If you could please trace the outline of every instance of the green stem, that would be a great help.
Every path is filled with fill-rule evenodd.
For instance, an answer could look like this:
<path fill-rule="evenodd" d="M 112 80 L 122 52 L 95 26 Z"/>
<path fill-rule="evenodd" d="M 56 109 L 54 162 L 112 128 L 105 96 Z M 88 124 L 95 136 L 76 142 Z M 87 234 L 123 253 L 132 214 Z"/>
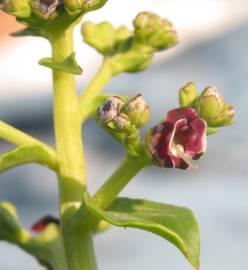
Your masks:
<path fill-rule="evenodd" d="M 94 195 L 91 199 L 93 204 L 100 208 L 105 209 L 113 202 L 118 195 L 130 181 L 137 173 L 147 166 L 151 164 L 149 161 L 139 156 L 134 158 L 128 156 L 121 164 L 116 170 L 99 189 Z"/>
<path fill-rule="evenodd" d="M 56 154 L 53 148 L 52 148 L 46 144 L 21 131 L 2 121 L 0 121 L 0 138 L 1 138 L 9 142 L 18 146 L 25 145 L 38 145 L 45 149 L 55 160 L 56 158 Z"/>
<path fill-rule="evenodd" d="M 69 270 L 96 270 L 96 265 L 93 251 L 92 238 L 92 233 L 90 229 L 86 230 L 82 228 L 82 221 L 76 214 L 83 200 L 83 195 L 86 189 L 85 164 L 83 153 L 83 147 L 81 129 L 81 124 L 78 97 L 76 91 L 75 75 L 56 70 L 53 70 L 54 106 L 54 117 L 55 127 L 56 147 L 60 168 L 58 175 L 59 182 L 60 204 L 60 209 L 61 227 Z M 54 61 L 62 61 L 73 52 L 73 29 L 69 28 L 55 31 L 51 33 L 51 40 L 53 55 Z"/>
<path fill-rule="evenodd" d="M 106 85 L 112 78 L 112 74 L 109 65 L 109 60 L 105 59 L 102 64 L 96 75 L 94 77 L 90 82 L 83 92 L 80 97 L 80 101 L 81 119 L 82 123 L 89 115 L 89 107 L 97 96 L 99 95 Z"/>

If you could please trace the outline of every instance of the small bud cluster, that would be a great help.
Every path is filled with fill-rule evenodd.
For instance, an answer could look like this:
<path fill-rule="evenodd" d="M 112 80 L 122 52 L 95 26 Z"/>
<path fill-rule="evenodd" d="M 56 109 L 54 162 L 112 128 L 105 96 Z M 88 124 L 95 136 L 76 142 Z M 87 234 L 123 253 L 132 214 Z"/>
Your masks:
<path fill-rule="evenodd" d="M 142 94 L 139 94 L 127 101 L 118 96 L 114 96 L 105 100 L 98 110 L 100 122 L 109 127 L 114 128 L 120 131 L 128 131 L 129 129 L 134 127 L 137 128 L 144 126 L 147 122 L 149 118 L 149 107 L 146 102 Z"/>
<path fill-rule="evenodd" d="M 223 96 L 219 92 L 217 88 L 211 86 L 204 89 L 200 95 L 198 95 L 196 87 L 194 83 L 189 83 L 181 88 L 179 92 L 179 102 L 182 107 L 192 107 L 196 110 L 200 117 L 206 120 L 208 125 L 208 134 L 212 134 L 217 132 L 219 127 L 222 127 L 233 124 L 234 121 L 235 111 L 232 105 L 225 103 Z"/>
<path fill-rule="evenodd" d="M 159 51 L 169 48 L 177 44 L 177 35 L 171 23 L 167 20 L 161 18 L 154 13 L 146 12 L 142 12 L 133 20 L 134 31 L 130 31 L 126 27 L 122 26 L 116 29 L 108 22 L 104 22 L 97 24 L 89 22 L 84 23 L 82 27 L 82 34 L 86 43 L 87 43 L 93 47 L 105 56 L 108 56 L 108 60 L 110 64 L 112 74 L 115 75 L 124 72 L 136 72 L 144 70 L 151 64 L 153 53 Z"/>
<path fill-rule="evenodd" d="M 56 18 L 61 17 L 64 21 L 67 17 L 63 15 L 69 15 L 67 18 L 70 22 L 72 18 L 71 16 L 86 13 L 86 12 L 97 9 L 103 6 L 108 0 L 3 0 L 3 6 L 5 11 L 15 16 L 16 18 L 26 22 L 29 25 L 33 26 L 42 25 L 40 19 L 47 21 L 48 20 L 53 20 Z M 77 16 L 75 16 L 76 20 Z M 58 16 L 62 15 L 64 16 Z"/>

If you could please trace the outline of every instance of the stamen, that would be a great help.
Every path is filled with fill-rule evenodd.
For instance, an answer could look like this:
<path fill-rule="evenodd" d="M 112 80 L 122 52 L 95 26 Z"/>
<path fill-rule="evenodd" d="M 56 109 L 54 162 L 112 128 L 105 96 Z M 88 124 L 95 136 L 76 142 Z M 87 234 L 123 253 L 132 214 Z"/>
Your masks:
<path fill-rule="evenodd" d="M 176 156 L 180 157 L 182 159 L 188 164 L 190 168 L 194 169 L 198 169 L 200 167 L 197 165 L 195 165 L 192 161 L 191 157 L 188 155 L 184 153 L 184 148 L 181 144 L 177 144 L 173 143 L 172 146 L 173 151 L 171 152 L 174 154 L 173 152 L 175 151 L 176 152 Z"/>

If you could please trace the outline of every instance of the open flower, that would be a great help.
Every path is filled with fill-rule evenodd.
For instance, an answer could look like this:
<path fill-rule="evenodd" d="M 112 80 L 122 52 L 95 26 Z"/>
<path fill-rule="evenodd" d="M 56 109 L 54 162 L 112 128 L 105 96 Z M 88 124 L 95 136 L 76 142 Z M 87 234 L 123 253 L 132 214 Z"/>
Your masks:
<path fill-rule="evenodd" d="M 191 108 L 187 108 L 179 108 L 169 111 L 166 119 L 153 128 L 148 143 L 148 149 L 159 166 L 170 168 L 175 168 L 186 169 L 189 167 L 196 167 L 192 163 L 192 159 L 195 160 L 205 153 L 207 144 L 206 139 L 207 124 L 205 120 L 199 117 L 195 110 Z"/>

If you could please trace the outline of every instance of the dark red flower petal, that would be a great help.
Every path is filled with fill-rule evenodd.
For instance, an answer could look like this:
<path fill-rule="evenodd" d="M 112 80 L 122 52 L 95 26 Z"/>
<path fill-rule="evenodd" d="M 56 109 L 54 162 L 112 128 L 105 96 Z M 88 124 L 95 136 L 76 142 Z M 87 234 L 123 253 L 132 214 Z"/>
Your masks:
<path fill-rule="evenodd" d="M 179 120 L 182 119 L 188 119 L 188 120 L 193 118 L 198 117 L 198 116 L 197 112 L 193 109 L 189 107 L 184 107 L 182 108 L 178 108 L 170 110 L 167 114 L 167 118 L 166 121 L 174 123 Z"/>
<path fill-rule="evenodd" d="M 49 224 L 53 223 L 59 225 L 59 219 L 52 216 L 48 216 L 50 215 L 43 217 L 35 223 L 32 225 L 31 230 L 34 232 L 39 233 L 43 231 Z"/>
<path fill-rule="evenodd" d="M 192 108 L 177 108 L 179 109 L 174 109 L 168 112 L 167 119 L 154 128 L 149 143 L 149 149 L 151 153 L 160 166 L 170 168 L 174 168 L 187 169 L 189 166 L 194 167 L 190 159 L 198 159 L 206 150 L 206 137 L 207 125 L 206 121 L 198 117 L 197 113 Z"/>

